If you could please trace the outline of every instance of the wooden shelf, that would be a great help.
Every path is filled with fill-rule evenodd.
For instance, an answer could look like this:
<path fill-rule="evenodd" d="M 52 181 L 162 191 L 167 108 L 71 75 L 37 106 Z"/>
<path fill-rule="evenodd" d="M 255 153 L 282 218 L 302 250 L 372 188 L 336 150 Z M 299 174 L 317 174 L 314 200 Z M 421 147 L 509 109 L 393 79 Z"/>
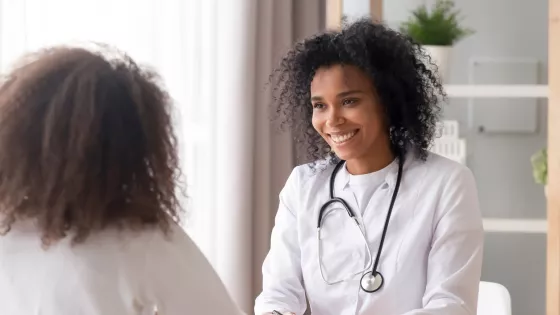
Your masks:
<path fill-rule="evenodd" d="M 447 94 L 448 98 L 548 98 L 548 85 L 445 85 L 445 90 Z"/>

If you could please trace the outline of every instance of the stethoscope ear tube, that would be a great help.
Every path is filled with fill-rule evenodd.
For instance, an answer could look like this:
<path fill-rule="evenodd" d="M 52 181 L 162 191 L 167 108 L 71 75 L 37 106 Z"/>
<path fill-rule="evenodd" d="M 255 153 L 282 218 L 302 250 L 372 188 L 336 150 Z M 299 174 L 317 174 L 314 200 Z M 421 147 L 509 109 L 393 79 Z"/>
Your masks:
<path fill-rule="evenodd" d="M 330 177 L 329 184 L 329 200 L 320 208 L 318 217 L 317 228 L 320 229 L 324 211 L 325 211 L 327 207 L 334 203 L 338 202 L 342 204 L 345 209 L 350 217 L 354 218 L 354 215 L 350 208 L 346 202 L 346 201 L 341 198 L 334 197 L 334 187 L 336 175 L 345 162 L 344 160 L 340 160 L 336 165 Z"/>
<path fill-rule="evenodd" d="M 317 227 L 319 229 L 321 228 L 322 218 L 323 218 L 323 214 L 327 207 L 334 203 L 339 203 L 343 205 L 343 207 L 347 212 L 349 216 L 355 220 L 355 216 L 353 212 L 351 211 L 349 206 L 344 199 L 338 197 L 334 197 L 328 201 L 321 207 L 318 218 Z"/>

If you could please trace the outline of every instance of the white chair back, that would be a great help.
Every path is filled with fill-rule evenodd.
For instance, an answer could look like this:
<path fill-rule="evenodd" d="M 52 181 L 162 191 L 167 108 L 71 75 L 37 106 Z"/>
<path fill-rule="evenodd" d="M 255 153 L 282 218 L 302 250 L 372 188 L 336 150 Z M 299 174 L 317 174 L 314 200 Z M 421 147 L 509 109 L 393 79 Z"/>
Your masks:
<path fill-rule="evenodd" d="M 503 285 L 496 283 L 480 281 L 478 301 L 477 315 L 511 315 L 511 298 L 508 290 Z"/>

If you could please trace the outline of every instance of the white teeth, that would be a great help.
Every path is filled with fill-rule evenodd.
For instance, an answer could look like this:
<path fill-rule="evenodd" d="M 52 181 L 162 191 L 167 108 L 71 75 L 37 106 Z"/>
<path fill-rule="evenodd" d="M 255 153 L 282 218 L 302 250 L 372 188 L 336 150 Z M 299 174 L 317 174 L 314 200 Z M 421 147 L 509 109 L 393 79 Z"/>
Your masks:
<path fill-rule="evenodd" d="M 356 131 L 352 131 L 352 132 L 344 134 L 338 135 L 331 135 L 331 138 L 335 143 L 339 144 L 347 141 L 353 137 L 356 133 Z"/>

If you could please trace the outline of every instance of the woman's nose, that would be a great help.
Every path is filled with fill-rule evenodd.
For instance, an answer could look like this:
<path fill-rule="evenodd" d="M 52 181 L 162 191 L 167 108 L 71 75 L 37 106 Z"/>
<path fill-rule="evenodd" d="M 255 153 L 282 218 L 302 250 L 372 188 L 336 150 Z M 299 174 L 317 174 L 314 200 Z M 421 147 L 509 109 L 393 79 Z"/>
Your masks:
<path fill-rule="evenodd" d="M 345 120 L 344 119 L 338 112 L 339 111 L 332 111 L 329 116 L 326 122 L 328 127 L 334 127 L 343 124 Z"/>

